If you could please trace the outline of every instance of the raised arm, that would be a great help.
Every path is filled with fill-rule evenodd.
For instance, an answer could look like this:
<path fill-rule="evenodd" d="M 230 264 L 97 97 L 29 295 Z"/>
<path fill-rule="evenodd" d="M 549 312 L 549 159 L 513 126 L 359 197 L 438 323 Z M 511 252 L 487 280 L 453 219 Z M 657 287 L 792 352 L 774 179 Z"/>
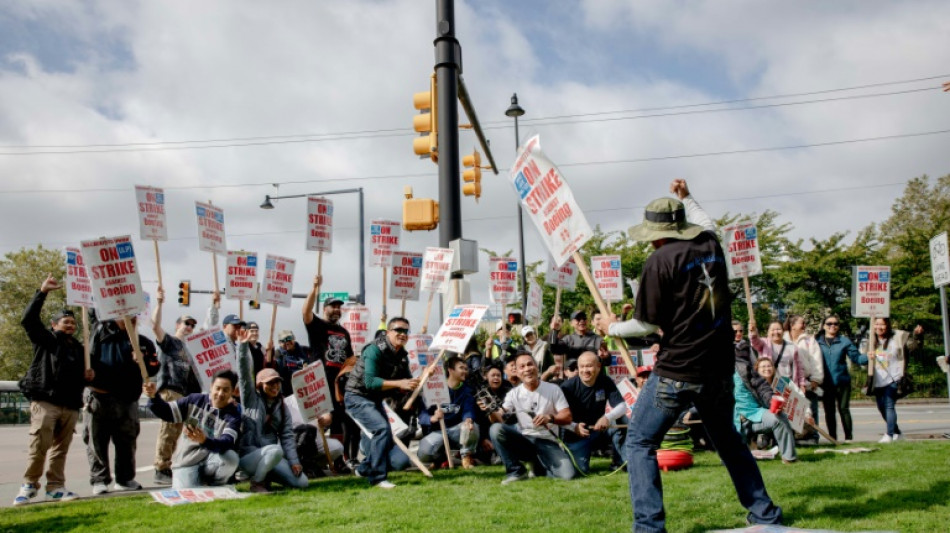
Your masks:
<path fill-rule="evenodd" d="M 157 290 L 156 304 L 153 310 L 152 319 L 152 330 L 158 343 L 162 343 L 166 335 L 161 326 L 162 316 L 162 309 L 165 298 L 164 288 L 160 285 Z"/>
<path fill-rule="evenodd" d="M 313 321 L 315 312 L 314 307 L 318 297 L 318 292 L 322 284 L 322 275 L 315 275 L 312 287 L 305 299 L 302 309 L 302 316 L 304 324 L 308 325 Z"/>

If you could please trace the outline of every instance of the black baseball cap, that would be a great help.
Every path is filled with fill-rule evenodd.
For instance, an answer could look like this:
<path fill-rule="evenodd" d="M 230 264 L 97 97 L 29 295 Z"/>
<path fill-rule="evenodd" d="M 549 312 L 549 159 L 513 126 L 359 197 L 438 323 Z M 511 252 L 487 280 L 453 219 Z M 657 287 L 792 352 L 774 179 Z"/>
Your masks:
<path fill-rule="evenodd" d="M 571 315 L 571 319 L 574 320 L 586 319 L 588 318 L 586 312 L 583 310 L 576 310 L 578 311 L 574 311 Z"/>

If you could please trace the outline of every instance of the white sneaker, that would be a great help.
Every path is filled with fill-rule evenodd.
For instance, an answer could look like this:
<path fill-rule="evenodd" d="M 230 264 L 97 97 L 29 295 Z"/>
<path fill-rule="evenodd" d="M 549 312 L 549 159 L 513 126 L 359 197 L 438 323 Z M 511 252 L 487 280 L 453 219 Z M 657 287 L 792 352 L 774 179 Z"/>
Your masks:
<path fill-rule="evenodd" d="M 38 486 L 29 483 L 27 483 L 22 485 L 13 503 L 14 506 L 22 505 L 30 502 L 37 494 Z"/>
<path fill-rule="evenodd" d="M 886 434 L 884 434 L 882 438 L 877 442 L 880 443 L 891 443 L 892 441 L 892 437 Z"/>
<path fill-rule="evenodd" d="M 396 485 L 392 483 L 387 480 L 383 480 L 375 485 L 376 487 L 384 489 L 392 489 L 396 487 Z"/>
<path fill-rule="evenodd" d="M 47 501 L 70 501 L 80 498 L 77 494 L 64 488 L 60 488 L 55 491 L 46 491 L 46 497 Z"/>
<path fill-rule="evenodd" d="M 893 435 L 891 439 L 891 442 L 895 442 L 899 440 L 903 440 L 904 437 L 903 436 L 901 433 L 897 433 Z"/>
<path fill-rule="evenodd" d="M 104 494 L 109 492 L 107 484 L 101 483 L 97 483 L 93 485 L 92 491 L 93 495 L 99 495 Z"/>
<path fill-rule="evenodd" d="M 133 479 L 123 485 L 118 482 L 114 483 L 113 490 L 117 492 L 130 491 L 137 491 L 142 489 L 142 486 L 138 482 Z"/>

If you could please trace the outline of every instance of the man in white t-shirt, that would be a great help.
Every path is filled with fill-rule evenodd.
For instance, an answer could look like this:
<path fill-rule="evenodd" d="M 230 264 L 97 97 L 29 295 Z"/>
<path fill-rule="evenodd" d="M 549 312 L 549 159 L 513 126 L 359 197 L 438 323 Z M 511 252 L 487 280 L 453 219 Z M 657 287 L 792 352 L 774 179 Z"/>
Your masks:
<path fill-rule="evenodd" d="M 502 481 L 503 485 L 527 479 L 528 473 L 522 461 L 531 461 L 539 471 L 542 467 L 548 476 L 563 479 L 574 478 L 575 471 L 569 456 L 560 446 L 554 432 L 560 426 L 571 424 L 572 418 L 568 403 L 560 387 L 540 380 L 537 366 L 531 353 L 521 353 L 516 358 L 517 371 L 522 383 L 507 394 L 501 409 L 490 415 L 493 424 L 490 429 L 490 437 L 494 448 L 505 465 L 507 477 Z"/>

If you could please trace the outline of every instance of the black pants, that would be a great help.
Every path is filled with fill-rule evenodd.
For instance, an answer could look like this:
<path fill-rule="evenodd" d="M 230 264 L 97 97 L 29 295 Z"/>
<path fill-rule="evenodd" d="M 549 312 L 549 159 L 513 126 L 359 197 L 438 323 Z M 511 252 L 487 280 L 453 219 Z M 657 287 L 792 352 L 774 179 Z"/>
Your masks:
<path fill-rule="evenodd" d="M 826 424 L 828 433 L 837 441 L 837 432 L 836 411 L 840 413 L 845 439 L 850 441 L 853 437 L 853 424 L 849 406 L 852 388 L 850 380 L 836 385 L 827 379 L 822 385 L 823 393 L 822 402 L 825 413 Z"/>
<path fill-rule="evenodd" d="M 114 445 L 115 451 L 114 473 L 116 482 L 125 485 L 134 479 L 136 474 L 135 460 L 136 442 L 140 430 L 137 401 L 128 402 L 119 400 L 109 394 L 102 394 L 86 390 L 86 407 L 84 418 L 83 439 L 87 446 L 87 456 L 90 466 L 90 484 L 109 484 L 112 480 L 109 464 L 109 446 L 110 442 Z"/>

